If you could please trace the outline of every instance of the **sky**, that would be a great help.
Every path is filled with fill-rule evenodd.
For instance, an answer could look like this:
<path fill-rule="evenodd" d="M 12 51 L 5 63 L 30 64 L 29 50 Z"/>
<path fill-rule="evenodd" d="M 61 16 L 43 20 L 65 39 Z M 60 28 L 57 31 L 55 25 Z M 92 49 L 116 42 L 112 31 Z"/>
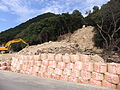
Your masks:
<path fill-rule="evenodd" d="M 78 10 L 79 10 L 84 16 L 86 11 L 92 10 L 93 6 L 99 6 L 99 7 L 104 4 L 108 2 L 110 0 L 0 0 L 0 32 L 16 26 L 34 17 L 47 12 L 50 12 L 58 14 L 59 13 L 63 13 L 67 12 L 71 13 L 72 11 L 77 9 Z"/>

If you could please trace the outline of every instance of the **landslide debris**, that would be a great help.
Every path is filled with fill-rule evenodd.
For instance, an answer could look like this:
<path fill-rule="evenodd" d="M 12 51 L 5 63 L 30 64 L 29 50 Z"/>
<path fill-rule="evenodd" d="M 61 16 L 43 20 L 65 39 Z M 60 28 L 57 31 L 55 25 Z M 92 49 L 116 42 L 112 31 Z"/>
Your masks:
<path fill-rule="evenodd" d="M 81 29 L 76 30 L 73 34 L 70 34 L 70 33 L 59 37 L 58 40 L 59 41 L 64 42 L 77 43 L 78 44 L 80 49 L 83 51 L 93 49 L 95 48 L 93 40 L 94 34 L 94 27 L 90 26 L 86 27 L 85 27 Z"/>
<path fill-rule="evenodd" d="M 74 33 L 70 33 L 60 36 L 56 42 L 52 42 L 52 41 L 41 44 L 30 46 L 27 48 L 25 48 L 18 53 L 21 54 L 32 54 L 47 53 L 53 53 L 58 54 L 56 53 L 67 54 L 65 53 L 71 54 L 82 53 L 87 54 L 91 54 L 95 52 L 93 51 L 98 51 L 98 50 L 94 45 L 94 43 L 92 39 L 93 39 L 94 33 L 94 27 L 88 26 L 89 27 L 85 27 L 81 29 L 76 30 Z"/>
<path fill-rule="evenodd" d="M 35 54 L 37 55 L 41 53 L 50 53 L 59 54 L 57 53 L 66 54 L 81 54 L 94 55 L 92 58 L 92 61 L 96 62 L 97 61 L 104 62 L 104 60 L 98 55 L 97 55 L 94 54 L 99 53 L 103 52 L 102 51 L 101 49 L 97 49 L 94 45 L 93 39 L 94 33 L 94 27 L 88 26 L 89 27 L 85 27 L 81 29 L 79 29 L 72 33 L 70 33 L 63 35 L 59 36 L 57 41 L 53 42 L 52 41 L 46 42 L 45 43 L 36 45 L 30 46 L 27 48 L 25 48 L 18 52 L 18 54 Z M 94 59 L 98 58 L 97 59 L 97 60 Z"/>
<path fill-rule="evenodd" d="M 32 46 L 30 46 L 27 48 L 25 48 L 18 53 L 21 54 L 32 54 L 47 53 L 53 53 L 58 54 L 59 53 L 64 54 L 68 53 L 69 54 L 75 54 L 80 52 L 80 50 L 78 44 L 73 43 L 59 42 L 50 42 L 52 41 L 41 44 Z"/>

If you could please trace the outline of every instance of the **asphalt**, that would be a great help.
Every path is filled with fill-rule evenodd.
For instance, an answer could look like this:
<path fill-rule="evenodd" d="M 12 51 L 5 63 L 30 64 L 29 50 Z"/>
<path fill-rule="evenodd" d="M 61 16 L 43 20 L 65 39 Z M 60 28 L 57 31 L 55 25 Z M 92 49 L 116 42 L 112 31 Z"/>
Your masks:
<path fill-rule="evenodd" d="M 93 85 L 83 84 L 76 83 L 70 82 L 61 81 L 61 80 L 48 79 L 35 76 L 25 75 L 18 73 L 6 71 L 0 71 L 0 90 L 116 90 L 114 89 L 107 88 L 94 86 Z"/>

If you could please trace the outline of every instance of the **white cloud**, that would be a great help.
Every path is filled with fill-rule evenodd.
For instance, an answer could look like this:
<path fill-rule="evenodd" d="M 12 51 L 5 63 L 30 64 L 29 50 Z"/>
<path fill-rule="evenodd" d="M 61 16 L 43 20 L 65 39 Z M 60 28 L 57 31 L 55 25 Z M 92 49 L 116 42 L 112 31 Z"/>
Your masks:
<path fill-rule="evenodd" d="M 8 11 L 8 7 L 7 7 L 4 5 L 0 4 L 0 10 L 4 11 Z"/>
<path fill-rule="evenodd" d="M 106 2 L 111 0 L 86 0 L 87 3 L 94 3 L 97 2 L 95 3 L 99 2 L 97 3 L 102 2 Z"/>
<path fill-rule="evenodd" d="M 87 3 L 92 3 L 97 1 L 95 0 L 86 0 Z M 100 0 L 97 0 L 98 1 Z"/>
<path fill-rule="evenodd" d="M 57 6 L 58 7 L 54 6 L 50 6 L 52 7 L 46 7 L 40 10 L 41 13 L 51 12 L 54 13 L 59 13 L 59 7 Z"/>
<path fill-rule="evenodd" d="M 49 3 L 43 8 L 38 12 L 43 13 L 50 12 L 55 13 L 60 13 L 63 8 L 64 7 L 57 2 L 59 1 L 53 1 L 55 0 L 51 1 L 51 3 Z"/>
<path fill-rule="evenodd" d="M 67 12 L 71 12 L 76 9 L 80 10 L 81 11 L 83 12 L 81 13 L 85 13 L 85 11 L 92 9 L 92 7 L 96 4 L 94 3 L 98 3 L 97 5 L 101 5 L 99 3 L 106 2 L 110 0 L 83 0 L 85 1 L 81 0 L 0 0 L 0 10 L 6 11 L 10 11 L 9 12 L 18 16 L 18 19 L 16 19 L 20 22 L 26 21 L 27 20 L 33 17 L 42 13 L 49 12 L 58 13 Z M 35 2 L 40 5 L 39 7 L 41 8 L 34 8 L 34 6 L 32 6 L 32 2 L 33 3 Z M 43 4 L 45 5 L 41 5 L 41 3 Z"/>
<path fill-rule="evenodd" d="M 19 16 L 18 20 L 21 21 L 21 22 L 26 20 L 32 17 L 32 15 L 34 12 L 34 10 L 29 7 L 30 3 L 29 1 L 17 0 L 1 0 L 2 4 L 6 7 L 9 8 L 9 12 L 13 14 L 17 14 L 15 15 Z"/>

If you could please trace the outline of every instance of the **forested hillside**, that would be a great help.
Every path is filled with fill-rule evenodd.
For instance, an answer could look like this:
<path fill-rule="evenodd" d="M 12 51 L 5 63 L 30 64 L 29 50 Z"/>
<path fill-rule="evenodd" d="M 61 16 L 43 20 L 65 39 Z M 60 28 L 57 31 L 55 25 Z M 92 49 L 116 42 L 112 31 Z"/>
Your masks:
<path fill-rule="evenodd" d="M 85 24 L 84 19 L 80 12 L 78 10 L 74 10 L 72 14 L 67 13 L 59 14 L 56 15 L 51 13 L 47 13 L 36 17 L 20 25 L 15 27 L 16 28 L 12 28 L 1 33 L 0 34 L 0 42 L 4 43 L 5 42 L 9 41 L 9 40 L 17 38 L 21 38 L 28 42 L 31 45 L 41 43 L 48 41 L 52 41 L 56 40 L 58 36 L 69 32 L 72 32 L 77 29 L 82 27 L 83 24 Z"/>
<path fill-rule="evenodd" d="M 27 27 L 33 23 L 39 22 L 45 18 L 47 18 L 55 16 L 55 14 L 51 13 L 47 13 L 40 15 L 23 23 L 13 28 L 11 28 L 0 33 L 0 43 L 4 43 L 10 40 L 15 39 L 15 36 L 26 29 Z"/>

